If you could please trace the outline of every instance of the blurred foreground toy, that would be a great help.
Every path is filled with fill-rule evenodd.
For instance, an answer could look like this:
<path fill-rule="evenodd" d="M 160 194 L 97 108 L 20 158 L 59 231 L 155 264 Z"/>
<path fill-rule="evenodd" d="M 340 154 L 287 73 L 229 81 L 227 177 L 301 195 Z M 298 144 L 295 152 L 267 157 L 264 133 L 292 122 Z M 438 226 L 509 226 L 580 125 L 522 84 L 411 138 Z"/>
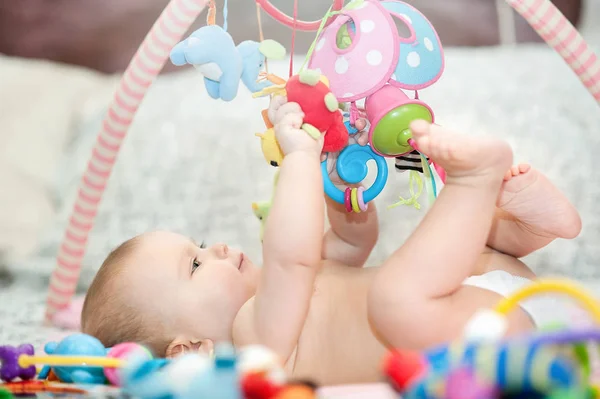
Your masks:
<path fill-rule="evenodd" d="M 164 398 L 183 399 L 207 399 L 211 398 L 234 399 L 313 399 L 316 391 L 311 385 L 303 383 L 287 383 L 285 374 L 280 361 L 274 353 L 265 347 L 253 346 L 242 348 L 237 354 L 231 345 L 221 344 L 216 346 L 214 359 L 200 353 L 188 354 L 170 360 L 150 361 L 142 359 L 133 359 L 121 372 L 124 392 L 141 399 L 160 399 Z"/>
<path fill-rule="evenodd" d="M 152 357 L 149 351 L 142 346 L 132 343 L 126 343 L 107 349 L 95 338 L 85 334 L 73 334 L 58 342 L 51 342 L 46 345 L 45 349 L 48 355 L 35 356 L 33 345 L 26 344 L 15 347 L 9 345 L 0 347 L 0 379 L 9 382 L 18 378 L 25 381 L 33 379 L 36 375 L 36 365 L 44 365 L 39 377 L 44 380 L 52 372 L 63 383 L 104 384 L 107 379 L 114 384 L 118 383 L 114 370 L 123 366 L 127 357 L 138 353 L 147 358 Z"/>
<path fill-rule="evenodd" d="M 596 322 L 600 322 L 600 305 L 588 294 L 574 283 L 561 280 L 540 280 L 519 290 L 512 295 L 502 300 L 494 310 L 478 312 L 467 326 L 464 339 L 431 349 L 422 354 L 401 350 L 391 352 L 384 362 L 384 372 L 404 399 L 489 399 L 509 396 L 526 399 L 539 397 L 566 398 L 582 398 L 593 397 L 590 377 L 589 356 L 584 345 L 600 343 L 600 329 L 545 329 L 523 336 L 503 339 L 507 323 L 505 317 L 522 300 L 536 294 L 552 292 L 566 294 L 575 299 L 591 313 Z"/>
<path fill-rule="evenodd" d="M 22 380 L 29 380 L 34 378 L 36 374 L 36 369 L 35 364 L 26 364 L 20 361 L 21 357 L 25 359 L 32 357 L 34 354 L 34 347 L 30 344 L 24 344 L 17 347 L 9 346 L 0 346 L 0 380 L 10 382 L 18 378 Z"/>
<path fill-rule="evenodd" d="M 17 396 L 25 396 L 34 395 L 45 392 L 50 393 L 66 395 L 69 394 L 81 395 L 86 393 L 85 390 L 65 384 L 37 380 L 33 381 L 21 381 L 5 383 L 0 385 L 0 399 L 11 398 L 13 394 Z M 11 395 L 3 397 L 1 393 Z"/>

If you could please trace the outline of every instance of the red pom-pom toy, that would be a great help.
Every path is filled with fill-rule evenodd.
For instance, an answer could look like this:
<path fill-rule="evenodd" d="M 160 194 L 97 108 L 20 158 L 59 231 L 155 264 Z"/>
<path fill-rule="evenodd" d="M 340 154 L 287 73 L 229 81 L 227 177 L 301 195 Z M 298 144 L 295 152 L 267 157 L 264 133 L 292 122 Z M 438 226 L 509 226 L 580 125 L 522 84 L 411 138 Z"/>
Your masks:
<path fill-rule="evenodd" d="M 348 143 L 348 132 L 343 122 L 343 117 L 340 111 L 338 101 L 334 95 L 330 90 L 326 77 L 312 70 L 306 70 L 289 78 L 285 86 L 288 102 L 295 102 L 299 104 L 304 114 L 304 122 L 302 129 L 314 137 L 318 137 L 319 134 L 325 133 L 324 141 L 323 152 L 337 152 L 342 150 Z"/>

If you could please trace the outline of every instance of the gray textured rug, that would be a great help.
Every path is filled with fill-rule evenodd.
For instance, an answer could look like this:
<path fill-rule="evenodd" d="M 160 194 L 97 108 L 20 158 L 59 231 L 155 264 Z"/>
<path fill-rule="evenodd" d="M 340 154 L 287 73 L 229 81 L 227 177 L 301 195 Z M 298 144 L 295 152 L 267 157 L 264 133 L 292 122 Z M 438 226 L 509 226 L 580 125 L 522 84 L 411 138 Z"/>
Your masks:
<path fill-rule="evenodd" d="M 199 76 L 193 70 L 158 79 L 142 105 L 122 149 L 107 190 L 90 240 L 80 287 L 85 288 L 109 250 L 131 236 L 152 229 L 163 228 L 178 231 L 208 242 L 224 241 L 242 248 L 260 263 L 259 226 L 251 211 L 250 202 L 268 198 L 274 169 L 264 162 L 255 133 L 264 130 L 260 114 L 267 100 L 252 100 L 244 89 L 232 104 L 208 100 Z M 447 50 L 447 70 L 439 83 L 421 93 L 421 98 L 433 107 L 439 123 L 474 135 L 491 134 L 505 138 L 514 146 L 517 162 L 530 162 L 543 171 L 564 190 L 583 215 L 584 228 L 580 238 L 570 241 L 558 241 L 526 259 L 538 275 L 558 274 L 589 281 L 600 278 L 600 249 L 597 245 L 600 235 L 600 217 L 597 211 L 597 201 L 600 196 L 600 170 L 596 167 L 595 158 L 600 151 L 600 113 L 597 105 L 558 55 L 543 45 L 509 48 Z M 0 304 L 17 301 L 23 308 L 0 307 L 0 342 L 19 342 L 25 338 L 37 343 L 47 340 L 53 330 L 39 327 L 47 283 L 79 180 L 104 113 L 100 113 L 78 125 L 78 134 L 58 176 L 56 198 L 62 209 L 60 217 L 48 232 L 39 254 L 23 264 L 14 265 L 16 283 L 7 288 L 0 288 Z M 377 201 L 381 211 L 382 234 L 371 261 L 377 263 L 400 245 L 424 213 L 404 206 L 387 211 L 386 206 L 407 193 L 407 175 L 392 175 L 387 188 Z M 286 65 L 272 66 L 277 73 L 285 75 Z"/>

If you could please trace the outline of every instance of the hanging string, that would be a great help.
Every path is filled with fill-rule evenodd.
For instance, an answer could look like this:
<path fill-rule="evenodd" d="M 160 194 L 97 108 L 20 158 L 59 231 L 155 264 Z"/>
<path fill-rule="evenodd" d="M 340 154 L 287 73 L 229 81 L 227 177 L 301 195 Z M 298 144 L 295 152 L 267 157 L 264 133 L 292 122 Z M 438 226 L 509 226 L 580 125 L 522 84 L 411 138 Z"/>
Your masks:
<path fill-rule="evenodd" d="M 422 193 L 423 189 L 423 180 L 417 171 L 411 170 L 409 174 L 409 192 L 411 196 L 410 198 L 406 199 L 400 196 L 399 197 L 400 201 L 388 206 L 388 210 L 389 209 L 402 205 L 406 205 L 413 206 L 415 209 L 420 210 L 421 206 L 418 199 Z M 417 191 L 415 193 L 415 183 L 417 187 Z"/>
<path fill-rule="evenodd" d="M 321 22 L 314 39 L 308 51 L 304 61 L 300 69 L 300 71 L 304 70 L 314 51 L 317 42 L 323 30 L 328 19 L 332 16 L 343 13 L 340 11 L 332 11 L 334 5 L 331 5 Z"/>
<path fill-rule="evenodd" d="M 296 37 L 297 27 L 297 22 L 298 4 L 298 0 L 294 0 L 293 21 L 292 39 L 290 55 L 289 77 L 293 77 L 293 65 L 294 53 Z"/>
<path fill-rule="evenodd" d="M 216 5 L 215 0 L 210 0 L 208 6 L 207 18 L 207 22 L 206 22 L 208 26 L 211 26 L 216 24 Z"/>
<path fill-rule="evenodd" d="M 223 17 L 224 21 L 223 24 L 223 28 L 227 33 L 228 25 L 228 0 L 224 0 L 223 13 Z"/>
<path fill-rule="evenodd" d="M 261 6 L 257 1 L 256 3 L 256 11 L 257 21 L 259 32 L 259 41 L 262 42 L 264 41 L 264 35 L 262 23 L 261 12 Z M 269 72 L 268 67 L 268 60 L 269 59 L 265 58 L 265 71 L 268 75 Z"/>

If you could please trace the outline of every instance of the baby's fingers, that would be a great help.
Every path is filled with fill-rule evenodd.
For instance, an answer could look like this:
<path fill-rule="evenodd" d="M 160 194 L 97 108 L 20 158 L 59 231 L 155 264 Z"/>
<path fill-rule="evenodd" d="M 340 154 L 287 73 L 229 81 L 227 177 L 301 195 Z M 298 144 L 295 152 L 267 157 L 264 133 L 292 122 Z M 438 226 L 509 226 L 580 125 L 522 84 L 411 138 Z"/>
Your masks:
<path fill-rule="evenodd" d="M 274 124 L 276 124 L 277 120 L 276 119 L 276 114 L 280 107 L 286 103 L 287 103 L 287 96 L 277 95 L 272 98 L 270 103 L 269 105 L 268 114 L 270 121 Z"/>
<path fill-rule="evenodd" d="M 295 129 L 300 129 L 303 123 L 303 117 L 304 115 L 300 112 L 293 112 L 285 115 L 283 117 L 280 121 L 280 126 L 282 127 L 286 127 L 290 126 Z"/>
<path fill-rule="evenodd" d="M 302 110 L 298 103 L 291 102 L 287 102 L 277 109 L 275 119 L 274 121 L 271 121 L 275 124 L 282 123 L 284 117 L 289 114 L 291 113 L 298 114 L 302 114 Z"/>

